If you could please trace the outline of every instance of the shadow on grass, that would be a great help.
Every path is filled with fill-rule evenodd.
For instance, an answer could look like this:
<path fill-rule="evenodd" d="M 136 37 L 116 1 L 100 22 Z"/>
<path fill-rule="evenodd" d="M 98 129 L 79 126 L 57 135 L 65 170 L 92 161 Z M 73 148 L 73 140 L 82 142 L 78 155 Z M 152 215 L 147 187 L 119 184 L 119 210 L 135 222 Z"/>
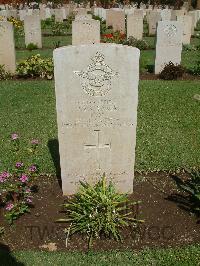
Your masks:
<path fill-rule="evenodd" d="M 12 254 L 9 247 L 8 246 L 1 243 L 0 244 L 0 265 L 3 266 L 25 266 L 25 264 L 18 261 L 16 259 Z"/>
<path fill-rule="evenodd" d="M 60 163 L 59 146 L 58 139 L 52 139 L 48 141 L 48 146 L 52 159 L 54 163 L 54 166 L 56 170 L 56 174 L 58 181 L 60 187 L 62 188 L 61 171 L 60 167 Z"/>

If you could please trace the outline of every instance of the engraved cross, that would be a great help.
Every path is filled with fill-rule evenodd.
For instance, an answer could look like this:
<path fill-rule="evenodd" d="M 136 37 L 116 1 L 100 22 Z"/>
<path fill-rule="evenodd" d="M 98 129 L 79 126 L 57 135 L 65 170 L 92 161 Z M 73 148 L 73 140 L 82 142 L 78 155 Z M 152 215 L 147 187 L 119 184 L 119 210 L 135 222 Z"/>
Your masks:
<path fill-rule="evenodd" d="M 97 153 L 98 161 L 98 169 L 96 170 L 101 170 L 100 165 L 100 149 L 107 149 L 105 148 L 111 149 L 111 143 L 101 144 L 100 141 L 100 130 L 94 130 L 96 133 L 96 140 L 97 138 L 96 144 L 88 144 L 84 145 L 84 148 L 87 149 L 95 149 Z"/>

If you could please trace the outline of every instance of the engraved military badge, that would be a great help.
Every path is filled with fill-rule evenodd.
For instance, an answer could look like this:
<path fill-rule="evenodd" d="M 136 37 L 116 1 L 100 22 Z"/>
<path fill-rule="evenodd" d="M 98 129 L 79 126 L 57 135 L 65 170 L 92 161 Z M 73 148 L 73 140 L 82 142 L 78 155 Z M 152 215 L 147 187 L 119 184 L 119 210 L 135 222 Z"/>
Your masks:
<path fill-rule="evenodd" d="M 82 88 L 83 88 L 84 92 L 91 96 L 104 96 L 110 92 L 111 88 L 111 83 L 112 77 L 117 76 L 118 76 L 118 73 L 112 70 L 104 61 L 104 55 L 99 52 L 97 52 L 94 57 L 91 58 L 92 63 L 89 65 L 85 71 L 74 71 L 74 73 L 80 77 L 80 80 Z"/>
<path fill-rule="evenodd" d="M 164 30 L 164 31 L 167 35 L 169 37 L 174 37 L 177 33 L 177 28 L 173 25 L 168 25 Z"/>

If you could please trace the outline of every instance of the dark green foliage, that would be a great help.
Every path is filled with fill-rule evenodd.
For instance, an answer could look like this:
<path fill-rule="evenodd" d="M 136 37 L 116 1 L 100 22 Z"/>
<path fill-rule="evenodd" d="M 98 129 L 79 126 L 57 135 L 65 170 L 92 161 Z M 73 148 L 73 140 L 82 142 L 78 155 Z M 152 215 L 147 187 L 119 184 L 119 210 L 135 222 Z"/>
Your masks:
<path fill-rule="evenodd" d="M 176 65 L 171 62 L 169 62 L 169 63 L 165 65 L 164 69 L 160 72 L 159 76 L 161 79 L 168 80 L 177 80 L 177 79 L 182 77 L 185 71 L 185 69 L 180 65 Z"/>
<path fill-rule="evenodd" d="M 191 205 L 191 210 L 196 212 L 200 214 L 200 172 L 198 171 L 192 171 L 190 174 L 191 177 L 188 180 L 184 181 L 180 178 L 177 178 L 176 176 L 176 183 L 178 187 L 181 191 L 183 191 L 188 195 Z"/>
<path fill-rule="evenodd" d="M 88 245 L 89 249 L 91 247 L 93 238 L 99 238 L 102 234 L 106 237 L 113 237 L 116 241 L 122 240 L 122 237 L 120 231 L 121 228 L 131 225 L 136 228 L 138 222 L 143 222 L 136 219 L 136 215 L 130 207 L 139 203 L 135 202 L 130 203 L 127 194 L 118 194 L 115 189 L 114 185 L 110 181 L 108 185 L 104 175 L 102 179 L 95 186 L 89 185 L 91 184 L 81 182 L 80 190 L 75 196 L 64 205 L 67 213 L 67 219 L 60 219 L 59 221 L 69 222 L 70 226 L 66 230 L 69 236 L 70 234 L 79 233 L 85 234 L 89 237 Z"/>
<path fill-rule="evenodd" d="M 188 69 L 188 71 L 190 74 L 200 76 L 200 61 L 198 61 L 195 63 L 197 64 L 192 67 Z"/>
<path fill-rule="evenodd" d="M 145 50 L 149 48 L 149 47 L 148 43 L 144 40 L 138 40 L 135 38 L 131 36 L 127 39 L 129 40 L 124 41 L 124 43 L 122 44 L 132 46 L 137 48 L 141 50 Z"/>
<path fill-rule="evenodd" d="M 38 49 L 38 46 L 37 45 L 33 43 L 30 43 L 26 46 L 27 50 L 31 50 L 30 51 Z"/>

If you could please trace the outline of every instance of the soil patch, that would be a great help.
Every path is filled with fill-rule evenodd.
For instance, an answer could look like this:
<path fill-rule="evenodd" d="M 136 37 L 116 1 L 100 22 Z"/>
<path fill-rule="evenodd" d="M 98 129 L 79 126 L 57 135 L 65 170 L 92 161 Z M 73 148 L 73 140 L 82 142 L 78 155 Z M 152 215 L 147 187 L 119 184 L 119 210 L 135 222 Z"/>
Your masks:
<path fill-rule="evenodd" d="M 190 213 L 182 207 L 180 207 L 178 200 L 170 200 L 172 195 L 180 194 L 177 190 L 173 180 L 167 173 L 157 173 L 159 174 L 141 175 L 137 174 L 134 183 L 134 194 L 130 195 L 131 199 L 143 201 L 137 208 L 138 218 L 146 220 L 136 231 L 132 228 L 128 228 L 122 232 L 123 238 L 123 243 L 119 243 L 111 239 L 98 239 L 94 241 L 93 249 L 96 250 L 139 250 L 148 247 L 173 247 L 200 242 L 200 226 L 195 215 Z M 3 217 L 3 212 L 1 209 L 0 218 L 0 226 L 5 226 L 5 232 L 0 241 L 0 246 L 7 245 L 12 250 L 42 250 L 50 248 L 50 250 L 68 250 L 72 251 L 76 250 L 83 251 L 87 251 L 87 239 L 81 235 L 74 235 L 69 240 L 67 249 L 65 246 L 66 238 L 64 231 L 66 224 L 54 223 L 57 219 L 66 217 L 62 211 L 62 205 L 65 199 L 62 195 L 62 192 L 56 177 L 40 177 L 38 180 L 39 191 L 34 195 L 34 206 L 30 214 L 26 214 L 20 218 L 11 226 L 6 223 Z"/>

